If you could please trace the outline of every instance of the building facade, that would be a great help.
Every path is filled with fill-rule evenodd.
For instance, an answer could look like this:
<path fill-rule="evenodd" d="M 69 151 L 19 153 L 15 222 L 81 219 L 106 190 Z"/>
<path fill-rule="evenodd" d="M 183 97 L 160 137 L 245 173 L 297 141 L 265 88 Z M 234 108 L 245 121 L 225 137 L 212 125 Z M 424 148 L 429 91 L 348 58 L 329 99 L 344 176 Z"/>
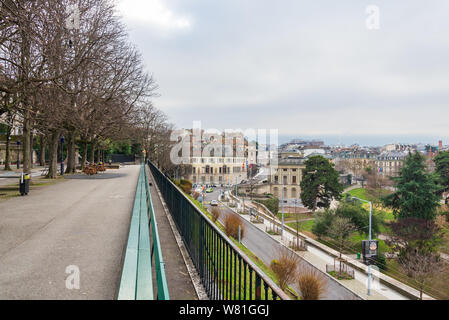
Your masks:
<path fill-rule="evenodd" d="M 255 165 L 257 153 L 255 147 L 246 140 L 242 133 L 234 133 L 230 136 L 219 133 L 209 133 L 202 130 L 199 133 L 194 130 L 184 130 L 183 135 L 182 149 L 179 155 L 183 160 L 184 169 L 182 177 L 190 181 L 194 184 L 215 185 L 240 183 L 243 180 L 247 180 L 250 166 Z M 249 160 L 249 154 L 252 156 Z M 186 152 L 183 156 L 182 152 Z"/>
<path fill-rule="evenodd" d="M 277 165 L 270 167 L 270 178 L 269 176 L 270 193 L 279 198 L 280 200 L 282 197 L 282 190 L 283 192 L 284 199 L 296 199 L 300 198 L 301 189 L 300 188 L 300 183 L 302 179 L 302 171 L 305 167 L 304 163 L 306 159 L 302 158 L 291 158 L 287 159 L 279 159 Z"/>
<path fill-rule="evenodd" d="M 403 166 L 404 162 L 408 155 L 408 152 L 382 152 L 376 159 L 375 163 L 377 172 L 385 176 L 389 176 L 394 177 L 399 175 L 399 173 Z"/>
<path fill-rule="evenodd" d="M 243 180 L 247 179 L 248 169 L 246 165 L 247 158 L 243 157 L 191 157 L 190 173 L 186 178 L 195 184 L 232 184 L 239 183 Z"/>

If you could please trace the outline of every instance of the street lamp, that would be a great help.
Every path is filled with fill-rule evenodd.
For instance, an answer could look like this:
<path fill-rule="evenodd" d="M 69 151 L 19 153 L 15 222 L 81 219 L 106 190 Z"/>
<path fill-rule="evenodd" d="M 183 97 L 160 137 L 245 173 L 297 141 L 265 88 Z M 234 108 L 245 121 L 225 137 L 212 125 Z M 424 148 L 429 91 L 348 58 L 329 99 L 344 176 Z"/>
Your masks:
<path fill-rule="evenodd" d="M 367 240 L 371 241 L 371 234 L 372 216 L 372 202 L 367 200 L 361 199 L 357 197 L 353 196 L 352 199 L 356 199 L 363 202 L 368 203 L 369 203 L 370 210 L 369 217 L 369 239 Z M 367 295 L 370 296 L 371 290 L 371 264 L 369 261 L 368 266 L 368 284 Z"/>
<path fill-rule="evenodd" d="M 282 187 L 282 200 L 281 207 L 282 221 L 281 238 L 283 241 L 284 231 L 284 182 L 283 180 Z"/>
<path fill-rule="evenodd" d="M 20 143 L 21 143 L 18 139 L 17 144 L 18 148 L 17 153 L 17 169 L 20 169 Z"/>
<path fill-rule="evenodd" d="M 61 176 L 65 175 L 64 174 L 64 167 L 63 150 L 63 146 L 65 139 L 63 135 L 62 135 L 60 139 L 61 147 L 60 146 L 61 152 Z"/>

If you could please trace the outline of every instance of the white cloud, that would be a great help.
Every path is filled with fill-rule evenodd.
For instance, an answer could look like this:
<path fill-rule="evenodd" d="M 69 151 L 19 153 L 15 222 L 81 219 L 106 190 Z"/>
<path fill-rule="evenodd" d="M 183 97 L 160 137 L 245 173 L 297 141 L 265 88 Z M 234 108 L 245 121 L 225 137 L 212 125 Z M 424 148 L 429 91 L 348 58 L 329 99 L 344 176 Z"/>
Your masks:
<path fill-rule="evenodd" d="M 118 4 L 118 10 L 124 17 L 127 22 L 149 25 L 158 29 L 165 30 L 172 30 L 187 29 L 191 27 L 191 20 L 189 17 L 176 13 L 167 6 L 167 1 L 161 0 L 120 0 Z"/>

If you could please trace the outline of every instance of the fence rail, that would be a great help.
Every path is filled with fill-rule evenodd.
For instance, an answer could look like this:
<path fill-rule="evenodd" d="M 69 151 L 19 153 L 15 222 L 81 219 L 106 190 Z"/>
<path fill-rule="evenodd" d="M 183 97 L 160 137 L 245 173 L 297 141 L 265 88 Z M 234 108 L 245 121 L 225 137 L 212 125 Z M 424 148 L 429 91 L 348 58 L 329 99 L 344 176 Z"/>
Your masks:
<path fill-rule="evenodd" d="M 215 300 L 263 300 L 290 299 L 287 295 L 252 262 L 237 246 L 190 201 L 159 169 L 149 162 L 149 167 L 180 233 L 192 260 L 199 273 L 202 282 L 210 299 Z"/>
<path fill-rule="evenodd" d="M 329 273 L 334 272 L 340 274 L 346 275 L 351 278 L 354 279 L 355 275 L 355 271 L 352 269 L 347 267 L 347 265 L 343 264 L 342 266 L 336 265 L 331 265 L 327 264 L 326 267 L 326 272 Z"/>
<path fill-rule="evenodd" d="M 154 289 L 158 290 L 155 297 L 159 300 L 169 300 L 169 296 L 165 273 L 165 268 L 162 256 L 157 227 L 157 223 L 155 218 L 153 208 L 146 172 L 145 165 L 142 164 L 138 180 L 127 245 L 118 296 L 118 300 L 154 300 Z M 154 261 L 156 280 L 156 286 L 153 285 L 153 277 L 152 270 Z M 150 239 L 150 225 L 152 237 Z"/>

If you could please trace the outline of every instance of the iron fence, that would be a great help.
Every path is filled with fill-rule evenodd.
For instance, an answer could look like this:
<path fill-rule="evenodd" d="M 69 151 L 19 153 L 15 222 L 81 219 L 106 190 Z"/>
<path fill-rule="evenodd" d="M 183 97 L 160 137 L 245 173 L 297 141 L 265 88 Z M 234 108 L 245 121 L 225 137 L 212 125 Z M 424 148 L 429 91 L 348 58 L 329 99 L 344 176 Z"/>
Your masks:
<path fill-rule="evenodd" d="M 183 194 L 172 181 L 150 162 L 148 164 L 159 189 L 175 222 L 191 258 L 200 275 L 201 281 L 210 299 L 215 300 L 289 300 L 288 296 L 270 279 L 214 224 L 210 220 L 190 199 Z"/>

